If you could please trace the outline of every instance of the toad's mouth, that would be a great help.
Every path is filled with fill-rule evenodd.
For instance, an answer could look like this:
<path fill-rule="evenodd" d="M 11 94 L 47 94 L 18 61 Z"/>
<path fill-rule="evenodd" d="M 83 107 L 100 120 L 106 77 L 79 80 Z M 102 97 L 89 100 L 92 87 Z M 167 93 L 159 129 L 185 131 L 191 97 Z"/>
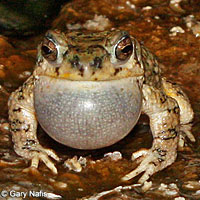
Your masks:
<path fill-rule="evenodd" d="M 113 67 L 112 65 L 106 64 L 103 68 L 99 69 L 95 69 L 84 65 L 79 69 L 75 68 L 73 68 L 68 64 L 64 64 L 58 67 L 53 67 L 48 70 L 49 71 L 41 70 L 39 68 L 36 70 L 35 75 L 42 76 L 48 76 L 52 78 L 60 79 L 64 79 L 74 81 L 104 81 L 117 80 L 131 77 L 140 78 L 144 76 L 144 70 L 139 66 L 134 63 L 130 64 L 131 67 L 124 66 L 122 65 Z"/>
<path fill-rule="evenodd" d="M 74 148 L 83 149 L 95 149 L 104 147 L 115 143 L 127 135 L 137 122 L 141 111 L 142 99 L 141 90 L 137 82 L 136 78 L 127 78 L 118 80 L 106 81 L 72 81 L 64 79 L 58 79 L 46 76 L 40 76 L 39 80 L 36 82 L 34 94 L 34 100 L 37 119 L 44 130 L 55 140 L 63 144 Z"/>

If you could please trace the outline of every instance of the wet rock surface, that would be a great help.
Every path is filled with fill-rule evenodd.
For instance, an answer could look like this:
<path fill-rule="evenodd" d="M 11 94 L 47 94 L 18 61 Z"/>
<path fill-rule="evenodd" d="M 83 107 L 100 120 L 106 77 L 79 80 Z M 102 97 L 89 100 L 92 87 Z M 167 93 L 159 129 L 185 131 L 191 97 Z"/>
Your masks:
<path fill-rule="evenodd" d="M 113 146 L 95 151 L 82 151 L 69 148 L 57 143 L 47 136 L 41 128 L 38 129 L 41 144 L 55 150 L 62 159 L 56 166 L 59 171 L 58 175 L 54 175 L 41 163 L 39 169 L 28 169 L 30 163 L 15 154 L 8 126 L 7 113 L 7 100 L 10 92 L 19 86 L 29 76 L 33 69 L 36 57 L 36 48 L 41 39 L 42 35 L 21 39 L 0 36 L 0 106 L 1 110 L 0 115 L 0 191 L 16 191 L 15 198 L 23 199 L 22 192 L 27 195 L 25 199 L 65 199 L 69 200 L 80 199 L 95 199 L 104 200 L 121 199 L 126 200 L 133 199 L 172 199 L 176 200 L 193 199 L 200 199 L 200 92 L 200 48 L 199 25 L 200 21 L 200 4 L 196 1 L 181 1 L 177 4 L 173 1 L 155 0 L 151 1 L 139 0 L 126 1 L 86 0 L 78 0 L 67 3 L 62 9 L 59 15 L 52 23 L 53 28 L 67 29 L 74 29 L 91 28 L 93 24 L 103 25 L 103 29 L 114 27 L 127 30 L 152 51 L 158 58 L 164 75 L 182 86 L 189 97 L 195 112 L 193 133 L 197 141 L 193 144 L 188 142 L 186 147 L 178 152 L 178 157 L 175 163 L 152 177 L 152 187 L 144 193 L 141 186 L 137 184 L 138 177 L 126 183 L 121 182 L 121 177 L 136 167 L 137 163 L 131 161 L 131 154 L 141 148 L 151 148 L 152 138 L 146 118 L 142 117 L 138 124 L 128 136 Z M 30 191 L 39 192 L 34 196 Z"/>
<path fill-rule="evenodd" d="M 38 33 L 46 27 L 46 29 L 48 24 L 45 22 L 51 17 L 57 13 L 58 13 L 60 6 L 64 1 L 64 0 L 59 1 L 53 0 L 45 0 L 41 1 L 37 0 L 21 0 L 17 1 L 9 0 L 2 0 L 0 3 L 0 33 L 4 34 L 5 35 L 20 36 L 24 36 L 31 35 L 35 33 Z"/>

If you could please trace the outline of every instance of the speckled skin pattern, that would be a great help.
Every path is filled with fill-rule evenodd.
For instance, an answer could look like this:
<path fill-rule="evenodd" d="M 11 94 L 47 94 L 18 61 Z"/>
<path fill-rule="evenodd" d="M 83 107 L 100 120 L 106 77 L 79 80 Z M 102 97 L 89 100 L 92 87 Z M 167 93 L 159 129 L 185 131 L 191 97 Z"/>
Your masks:
<path fill-rule="evenodd" d="M 138 183 L 143 183 L 148 180 L 150 176 L 175 162 L 178 146 L 183 147 L 186 135 L 192 141 L 196 141 L 190 131 L 193 118 L 193 111 L 187 97 L 181 89 L 176 84 L 172 83 L 161 77 L 160 68 L 154 56 L 142 45 L 134 38 L 124 31 L 115 30 L 108 32 L 89 33 L 87 32 L 78 32 L 64 33 L 57 30 L 52 31 L 48 31 L 43 41 L 38 48 L 38 60 L 33 74 L 21 87 L 11 94 L 9 101 L 9 118 L 15 152 L 19 155 L 32 161 L 31 166 L 38 167 L 39 160 L 43 162 L 56 174 L 57 170 L 54 164 L 49 158 L 49 156 L 58 161 L 59 159 L 53 150 L 43 148 L 39 143 L 36 133 L 38 120 L 47 132 L 51 132 L 47 127 L 58 127 L 58 131 L 54 129 L 58 134 L 61 129 L 68 130 L 66 126 L 62 126 L 63 122 L 72 125 L 75 118 L 70 122 L 70 113 L 73 113 L 73 108 L 67 109 L 68 101 L 73 101 L 74 97 L 79 98 L 79 94 L 83 96 L 84 102 L 93 95 L 91 88 L 100 87 L 98 95 L 91 99 L 97 99 L 96 103 L 91 105 L 99 105 L 98 110 L 99 116 L 104 116 L 104 112 L 110 107 L 109 102 L 116 103 L 116 109 L 111 110 L 110 115 L 114 114 L 114 118 L 110 117 L 106 118 L 104 126 L 109 126 L 117 124 L 118 117 L 116 117 L 119 109 L 123 117 L 119 124 L 124 127 L 122 133 L 113 131 L 118 129 L 111 129 L 113 137 L 121 139 L 126 135 L 135 124 L 139 117 L 140 111 L 148 116 L 150 120 L 150 125 L 153 137 L 153 143 L 151 148 L 147 150 L 143 149 L 132 154 L 132 160 L 140 158 L 140 163 L 138 167 L 122 178 L 123 181 L 128 180 L 144 172 Z M 86 142 L 84 147 L 80 147 L 78 143 L 72 144 L 75 148 L 87 148 L 88 141 L 88 149 L 102 147 L 102 134 L 108 141 L 105 146 L 109 145 L 109 134 L 101 126 L 97 126 L 99 131 L 92 135 L 92 131 L 85 135 Z M 73 135 L 73 137 L 77 136 L 76 140 L 81 143 L 78 137 L 82 135 L 77 130 L 75 121 L 74 127 L 67 136 Z M 53 138 L 62 143 L 63 138 L 66 139 L 64 132 L 57 137 L 54 133 L 49 133 Z M 90 124 L 88 120 L 86 126 L 81 122 L 81 128 L 85 131 Z M 97 137 L 94 141 L 95 145 L 91 147 L 90 137 Z M 120 82 L 124 92 L 123 95 L 118 90 Z M 112 100 L 112 96 L 120 96 L 124 96 L 116 100 Z M 106 109 L 104 110 L 102 102 L 106 102 Z M 82 87 L 74 87 L 78 83 L 82 84 Z M 82 112 L 80 104 L 80 115 L 86 117 Z M 133 83 L 127 84 L 127 80 L 132 80 Z M 85 82 L 90 89 L 84 88 Z M 133 96 L 130 90 L 135 91 Z M 69 106 L 74 106 L 74 101 Z M 125 126 L 131 122 L 132 125 Z M 71 86 L 66 86 L 70 82 Z M 64 115 L 69 116 L 64 119 Z M 111 85 L 114 84 L 114 90 Z M 68 98 L 68 100 L 59 100 Z M 132 115 L 131 112 L 137 113 Z M 82 120 L 81 116 L 78 121 Z M 58 115 L 62 112 L 62 116 Z M 56 122 L 58 125 L 52 124 Z"/>

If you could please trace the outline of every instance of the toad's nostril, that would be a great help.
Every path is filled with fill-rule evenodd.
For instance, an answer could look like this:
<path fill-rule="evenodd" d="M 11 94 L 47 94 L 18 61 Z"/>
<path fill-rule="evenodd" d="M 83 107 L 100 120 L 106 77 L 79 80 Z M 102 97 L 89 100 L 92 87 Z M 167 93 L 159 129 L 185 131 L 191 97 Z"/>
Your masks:
<path fill-rule="evenodd" d="M 102 68 L 102 59 L 99 57 L 95 57 L 94 59 L 90 64 L 91 67 L 100 68 Z"/>

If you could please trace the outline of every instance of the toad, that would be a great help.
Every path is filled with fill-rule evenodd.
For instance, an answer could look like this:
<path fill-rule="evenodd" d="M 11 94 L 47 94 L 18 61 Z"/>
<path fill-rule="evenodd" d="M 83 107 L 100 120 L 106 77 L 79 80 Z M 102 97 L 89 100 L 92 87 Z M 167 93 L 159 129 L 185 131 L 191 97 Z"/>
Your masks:
<path fill-rule="evenodd" d="M 38 60 L 33 73 L 21 87 L 11 94 L 8 104 L 9 108 L 9 118 L 15 152 L 24 158 L 31 160 L 31 166 L 38 167 L 39 161 L 43 162 L 52 172 L 57 173 L 57 169 L 50 157 L 59 162 L 59 158 L 53 150 L 42 147 L 37 138 L 37 122 L 55 140 L 65 145 L 79 149 L 97 149 L 111 145 L 122 139 L 132 130 L 141 114 L 146 114 L 149 118 L 151 131 L 153 136 L 152 148 L 139 150 L 132 155 L 133 160 L 140 158 L 140 164 L 121 179 L 128 180 L 142 173 L 139 183 L 143 183 L 148 180 L 150 176 L 172 164 L 176 160 L 178 146 L 183 146 L 186 136 L 192 141 L 196 141 L 191 132 L 191 123 L 193 119 L 193 111 L 186 95 L 179 86 L 166 80 L 167 79 L 161 76 L 161 71 L 154 55 L 149 51 L 133 37 L 129 35 L 126 31 L 118 30 L 99 32 L 62 32 L 58 30 L 51 30 L 46 33 L 43 41 L 38 48 Z"/>

